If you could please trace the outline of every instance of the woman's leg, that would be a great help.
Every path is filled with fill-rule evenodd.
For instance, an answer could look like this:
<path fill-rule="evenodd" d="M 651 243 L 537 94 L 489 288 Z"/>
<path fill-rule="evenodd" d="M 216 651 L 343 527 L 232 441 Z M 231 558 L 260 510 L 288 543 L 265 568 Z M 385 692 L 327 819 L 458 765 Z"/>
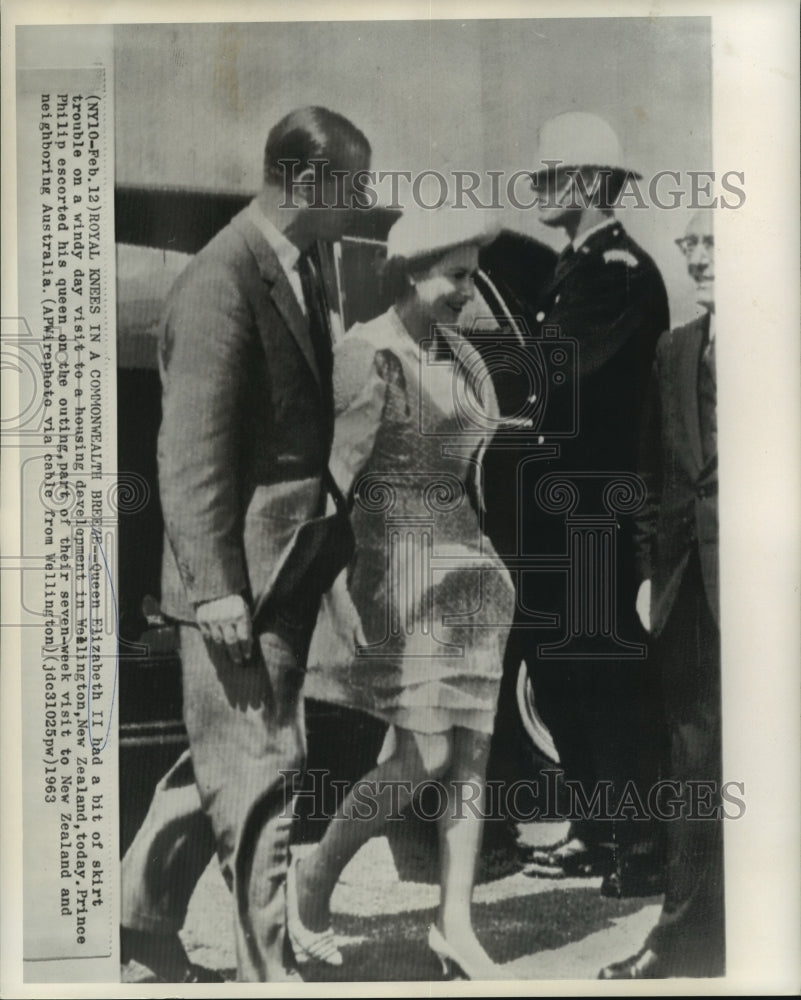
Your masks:
<path fill-rule="evenodd" d="M 451 734 L 421 734 L 397 728 L 395 749 L 392 756 L 368 772 L 358 783 L 358 798 L 354 797 L 355 788 L 350 792 L 329 825 L 316 850 L 298 864 L 297 874 L 299 914 L 304 925 L 311 930 L 322 931 L 330 924 L 330 897 L 344 868 L 364 843 L 382 831 L 391 813 L 396 814 L 408 805 L 416 789 L 422 781 L 442 774 L 449 764 L 451 753 Z"/>
<path fill-rule="evenodd" d="M 454 731 L 452 761 L 447 774 L 448 807 L 439 818 L 441 896 L 437 924 L 444 937 L 461 953 L 470 958 L 486 957 L 473 931 L 471 915 L 471 904 L 480 850 L 486 806 L 486 770 L 491 736 L 457 727 Z"/>

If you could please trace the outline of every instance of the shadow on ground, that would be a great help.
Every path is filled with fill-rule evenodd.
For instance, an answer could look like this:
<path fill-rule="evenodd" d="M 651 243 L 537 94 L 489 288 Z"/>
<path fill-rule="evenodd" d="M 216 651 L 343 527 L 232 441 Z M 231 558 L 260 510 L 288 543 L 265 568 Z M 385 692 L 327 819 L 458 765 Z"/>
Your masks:
<path fill-rule="evenodd" d="M 437 823 L 416 817 L 408 812 L 400 820 L 388 823 L 385 832 L 399 880 L 438 885 L 440 877 Z M 476 884 L 496 881 L 523 870 L 532 859 L 532 847 L 522 842 L 516 825 L 498 821 L 489 821 L 485 824 Z M 548 843 L 559 839 L 558 827 L 554 827 L 554 832 Z"/>
<path fill-rule="evenodd" d="M 610 900 L 601 897 L 595 887 L 567 892 L 556 890 L 473 906 L 474 922 L 477 934 L 492 959 L 501 965 L 539 951 L 560 947 L 612 926 L 617 919 L 640 910 L 645 902 L 641 899 Z M 394 915 L 361 917 L 338 914 L 334 927 L 339 936 L 358 939 L 352 944 L 343 943 L 344 965 L 338 969 L 317 965 L 303 966 L 303 977 L 307 982 L 388 981 L 437 981 L 443 978 L 439 962 L 427 947 L 427 931 L 435 915 L 434 909 L 421 909 Z"/>

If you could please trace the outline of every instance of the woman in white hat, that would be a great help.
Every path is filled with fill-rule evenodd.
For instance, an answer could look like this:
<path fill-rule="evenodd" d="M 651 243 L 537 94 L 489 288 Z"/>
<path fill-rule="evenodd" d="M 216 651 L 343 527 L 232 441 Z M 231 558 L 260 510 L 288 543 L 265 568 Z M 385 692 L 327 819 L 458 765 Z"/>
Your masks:
<path fill-rule="evenodd" d="M 386 277 L 395 289 L 395 305 L 374 321 L 352 327 L 335 351 L 334 382 L 337 417 L 331 468 L 344 491 L 355 496 L 352 517 L 357 546 L 355 560 L 327 597 L 311 651 L 307 694 L 367 711 L 391 725 L 379 761 L 345 800 L 314 853 L 292 866 L 287 886 L 288 931 L 299 962 L 313 958 L 336 966 L 343 962 L 330 923 L 329 900 L 343 868 L 368 839 L 382 831 L 389 816 L 411 803 L 421 783 L 438 781 L 441 897 L 437 918 L 427 940 L 446 972 L 455 965 L 467 979 L 503 977 L 481 946 L 472 927 L 471 901 L 482 831 L 486 765 L 507 638 L 514 611 L 514 591 L 510 577 L 482 530 L 480 458 L 499 421 L 497 402 L 486 366 L 457 327 L 466 305 L 473 299 L 479 246 L 490 240 L 481 211 L 445 208 L 408 211 L 390 231 Z"/>

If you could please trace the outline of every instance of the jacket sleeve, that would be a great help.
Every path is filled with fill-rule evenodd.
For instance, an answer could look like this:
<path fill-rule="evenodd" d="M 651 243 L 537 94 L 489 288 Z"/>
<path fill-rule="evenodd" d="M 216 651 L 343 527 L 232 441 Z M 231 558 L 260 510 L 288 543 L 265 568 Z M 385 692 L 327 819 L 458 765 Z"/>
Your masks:
<path fill-rule="evenodd" d="M 240 457 L 244 419 L 243 407 L 249 371 L 252 379 L 252 341 L 254 329 L 242 288 L 232 269 L 204 261 L 190 272 L 171 296 L 162 330 L 159 359 L 163 386 L 163 412 L 158 445 L 160 490 L 166 531 L 190 602 L 197 604 L 246 590 L 247 575 L 242 536 Z"/>
<path fill-rule="evenodd" d="M 657 349 L 643 411 L 638 453 L 638 472 L 645 486 L 645 502 L 634 518 L 634 538 L 636 571 L 638 583 L 653 577 L 657 525 L 662 489 L 662 456 L 660 378 L 660 351 Z"/>

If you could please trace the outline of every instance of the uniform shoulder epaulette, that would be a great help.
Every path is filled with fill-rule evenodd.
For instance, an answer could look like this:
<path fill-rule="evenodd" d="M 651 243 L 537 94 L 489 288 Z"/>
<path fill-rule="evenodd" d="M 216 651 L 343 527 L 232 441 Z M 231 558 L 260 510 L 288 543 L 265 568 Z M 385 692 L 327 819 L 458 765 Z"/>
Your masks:
<path fill-rule="evenodd" d="M 623 249 L 608 249 L 603 254 L 603 259 L 605 263 L 621 262 L 630 267 L 638 267 L 639 261 L 630 251 Z"/>

